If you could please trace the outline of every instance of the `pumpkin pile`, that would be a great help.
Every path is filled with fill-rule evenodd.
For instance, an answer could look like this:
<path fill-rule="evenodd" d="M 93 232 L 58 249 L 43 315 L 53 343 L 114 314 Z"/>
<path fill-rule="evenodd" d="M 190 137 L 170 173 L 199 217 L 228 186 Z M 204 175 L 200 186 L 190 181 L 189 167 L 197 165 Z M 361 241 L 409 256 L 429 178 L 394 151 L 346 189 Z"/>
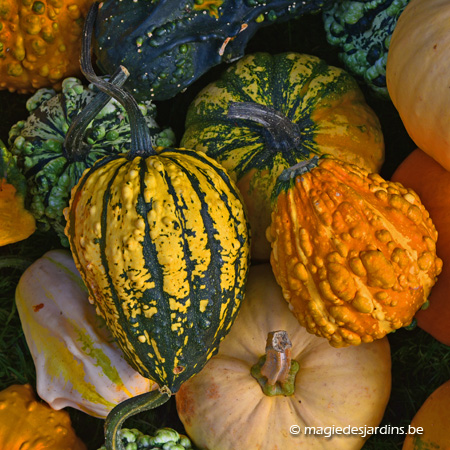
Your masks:
<path fill-rule="evenodd" d="M 450 11 L 444 0 L 308 0 L 301 3 L 287 0 L 196 0 L 180 1 L 106 0 L 102 2 L 0 1 L 0 98 L 23 98 L 22 116 L 11 115 L 0 148 L 0 265 L 7 280 L 15 276 L 5 328 L 16 318 L 32 376 L 5 369 L 14 382 L 1 387 L 0 448 L 116 450 L 164 449 L 265 450 L 306 448 L 355 450 L 376 448 L 392 416 L 402 379 L 401 355 L 422 332 L 450 358 L 450 305 L 448 299 L 450 167 L 445 115 L 448 93 L 442 90 L 445 63 L 431 70 L 436 55 L 445 60 L 445 19 Z M 448 424 L 445 419 L 450 363 L 434 377 L 412 413 L 395 430 L 397 448 L 416 449 L 423 445 L 448 445 Z M 323 43 L 331 53 L 326 57 L 315 46 L 286 44 L 279 52 L 269 34 L 287 32 L 297 23 L 319 25 Z M 408 147 L 406 154 L 398 152 L 388 123 L 395 114 Z M 1 429 L 12 426 L 11 437 Z M 378 113 L 389 109 L 391 118 Z"/>

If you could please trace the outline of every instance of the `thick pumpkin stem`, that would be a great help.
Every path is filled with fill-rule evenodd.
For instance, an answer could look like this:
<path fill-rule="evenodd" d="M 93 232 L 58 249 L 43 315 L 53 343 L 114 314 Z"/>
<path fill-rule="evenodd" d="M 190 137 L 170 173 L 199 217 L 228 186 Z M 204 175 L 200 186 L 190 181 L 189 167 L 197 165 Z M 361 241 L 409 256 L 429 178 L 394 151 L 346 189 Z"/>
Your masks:
<path fill-rule="evenodd" d="M 298 125 L 292 122 L 284 115 L 273 108 L 252 102 L 236 102 L 230 104 L 227 116 L 230 119 L 240 119 L 256 123 L 262 126 L 262 134 L 266 142 L 267 147 L 271 148 L 277 151 L 297 149 L 300 145 L 302 138 L 300 128 Z"/>
<path fill-rule="evenodd" d="M 111 99 L 109 95 L 100 91 L 90 103 L 88 103 L 72 122 L 66 135 L 64 142 L 64 150 L 66 158 L 69 162 L 82 161 L 88 153 L 90 148 L 83 139 L 88 125 L 101 111 Z M 121 65 L 111 78 L 110 82 L 117 86 L 122 86 L 130 74 Z M 84 46 L 81 60 L 88 58 L 90 59 L 90 53 L 86 55 Z"/>
<path fill-rule="evenodd" d="M 156 154 L 151 142 L 151 134 L 144 117 L 136 101 L 131 94 L 118 86 L 99 77 L 95 73 L 92 66 L 91 58 L 85 57 L 80 60 L 81 70 L 89 82 L 93 83 L 99 90 L 111 97 L 115 98 L 125 109 L 127 113 L 130 125 L 131 146 L 128 155 L 130 160 L 137 156 L 148 156 Z M 92 43 L 92 34 L 99 6 L 98 2 L 94 2 L 90 8 L 84 24 L 82 49 L 82 55 L 87 55 L 90 51 Z M 123 67 L 125 74 L 129 72 Z"/>
<path fill-rule="evenodd" d="M 251 370 L 251 374 L 260 384 L 264 393 L 269 396 L 280 395 L 293 395 L 295 386 L 295 378 L 300 366 L 297 361 L 291 359 L 291 349 L 292 345 L 286 331 L 269 332 L 266 347 L 266 354 L 259 359 L 258 363 L 253 366 Z"/>
<path fill-rule="evenodd" d="M 167 402 L 171 396 L 171 392 L 166 386 L 157 390 L 151 391 L 126 400 L 120 403 L 111 410 L 105 421 L 105 445 L 107 450 L 125 450 L 122 444 L 120 434 L 121 427 L 125 420 L 134 415 L 144 411 L 156 408 Z"/>

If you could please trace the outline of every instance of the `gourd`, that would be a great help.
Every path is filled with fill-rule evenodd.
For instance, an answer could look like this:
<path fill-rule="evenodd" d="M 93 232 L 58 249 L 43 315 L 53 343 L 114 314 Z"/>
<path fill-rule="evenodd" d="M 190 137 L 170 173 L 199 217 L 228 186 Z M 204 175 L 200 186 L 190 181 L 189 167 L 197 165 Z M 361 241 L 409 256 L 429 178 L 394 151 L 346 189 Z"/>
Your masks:
<path fill-rule="evenodd" d="M 426 331 L 441 342 L 450 346 L 450 300 L 448 296 L 450 285 L 450 217 L 448 213 L 450 206 L 450 173 L 432 158 L 420 149 L 414 149 L 398 167 L 392 175 L 391 180 L 401 183 L 408 188 L 412 189 L 418 194 L 429 213 L 437 230 L 439 237 L 436 246 L 437 253 L 443 261 L 443 269 L 428 298 L 429 306 L 425 309 L 419 310 L 415 316 L 418 326 Z"/>
<path fill-rule="evenodd" d="M 383 98 L 389 98 L 386 82 L 386 64 L 391 37 L 400 15 L 410 0 L 377 0 L 368 2 L 363 0 L 343 0 L 334 2 L 322 12 L 327 41 L 332 45 L 338 47 L 338 54 L 348 70 L 365 82 L 374 93 Z"/>
<path fill-rule="evenodd" d="M 83 20 L 92 0 L 78 0 L 74 1 L 54 0 L 3 0 L 0 12 L 0 89 L 7 89 L 12 92 L 25 93 L 34 92 L 37 88 L 48 87 L 60 88 L 63 78 L 80 74 L 79 63 L 80 44 Z"/>
<path fill-rule="evenodd" d="M 66 212 L 67 225 L 65 230 L 75 262 L 94 302 L 129 363 L 142 375 L 157 382 L 161 389 L 122 402 L 108 414 L 106 425 L 106 441 L 108 450 L 118 449 L 117 433 L 125 418 L 142 410 L 156 407 L 169 399 L 182 383 L 200 371 L 217 350 L 220 342 L 228 332 L 237 314 L 243 295 L 249 264 L 249 238 L 244 208 L 238 191 L 223 167 L 202 153 L 187 149 L 164 148 L 157 151 L 152 147 L 148 128 L 133 97 L 126 91 L 97 77 L 93 71 L 86 51 L 82 60 L 82 69 L 88 79 L 123 104 L 130 119 L 131 141 L 129 154 L 108 156 L 98 161 L 86 172 L 72 191 L 70 204 Z M 90 49 L 91 28 L 99 4 L 94 4 L 87 18 L 84 48 Z"/>
<path fill-rule="evenodd" d="M 33 358 L 36 371 L 36 389 L 39 397 L 47 402 L 52 408 L 57 410 L 67 407 L 73 407 L 96 417 L 105 418 L 112 408 L 122 401 L 133 396 L 156 389 L 157 385 L 139 374 L 126 362 L 121 351 L 114 342 L 110 334 L 95 312 L 95 307 L 88 302 L 88 292 L 68 250 L 50 250 L 25 270 L 17 285 L 15 299 L 25 338 Z"/>
<path fill-rule="evenodd" d="M 337 347 L 360 344 L 378 339 L 395 330 L 410 324 L 417 310 L 426 304 L 430 291 L 442 269 L 442 261 L 436 254 L 437 232 L 428 212 L 415 192 L 398 183 L 386 181 L 379 174 L 371 174 L 360 168 L 332 157 L 313 158 L 308 162 L 299 163 L 281 173 L 274 190 L 274 206 L 271 225 L 267 232 L 272 247 L 271 262 L 277 281 L 282 287 L 284 296 L 298 320 L 309 332 L 328 339 L 331 345 Z"/>
<path fill-rule="evenodd" d="M 157 100 L 166 100 L 181 92 L 218 63 L 234 61 L 243 56 L 247 43 L 260 27 L 284 21 L 310 13 L 316 13 L 333 0 L 306 0 L 299 2 L 288 0 L 271 0 L 267 1 L 251 0 L 174 0 L 163 2 L 152 0 L 147 1 L 121 0 L 106 0 L 100 10 L 96 25 L 96 39 L 94 43 L 94 50 L 100 70 L 107 74 L 112 73 L 120 64 L 126 67 L 131 75 L 125 86 L 129 89 L 138 100 L 151 98 Z"/>
<path fill-rule="evenodd" d="M 392 101 L 398 112 L 406 130 L 416 146 L 439 162 L 446 170 L 450 170 L 450 132 L 446 118 L 450 101 L 450 94 L 447 83 L 447 75 L 450 69 L 450 60 L 448 52 L 450 45 L 450 36 L 448 32 L 448 25 L 450 18 L 450 3 L 445 0 L 411 0 L 400 17 L 392 35 L 388 57 L 386 74 L 388 91 Z"/>
<path fill-rule="evenodd" d="M 182 385 L 176 396 L 177 411 L 186 431 L 196 446 L 203 449 L 225 450 L 258 449 L 262 450 L 333 449 L 360 449 L 367 438 L 362 431 L 364 427 L 376 427 L 380 422 L 390 395 L 391 381 L 391 363 L 389 343 L 386 338 L 367 344 L 339 349 L 332 348 L 325 340 L 308 333 L 297 321 L 290 311 L 268 263 L 251 266 L 246 289 L 246 297 L 239 314 L 230 332 L 221 344 L 218 354 L 209 361 L 200 373 Z M 356 431 L 336 434 L 330 438 L 325 435 L 331 431 L 331 427 L 355 427 Z M 317 427 L 317 435 L 307 435 L 304 427 Z M 285 331 L 291 345 L 283 340 Z M 282 375 L 289 372 L 291 377 Z"/>
<path fill-rule="evenodd" d="M 147 449 L 154 450 L 161 448 L 165 450 L 177 450 L 192 449 L 191 442 L 187 436 L 179 433 L 172 428 L 164 427 L 157 430 L 150 435 L 144 433 L 137 429 L 130 429 L 122 428 L 120 431 L 120 438 L 123 446 L 128 450 L 128 448 L 132 449 L 141 450 Z M 107 450 L 105 446 L 103 446 L 97 450 Z"/>
<path fill-rule="evenodd" d="M 252 234 L 252 259 L 269 261 L 270 246 L 265 237 L 265 230 L 269 226 L 271 210 L 270 196 L 277 178 L 282 171 L 300 161 L 309 159 L 312 154 L 331 153 L 342 159 L 361 165 L 371 171 L 379 171 L 384 159 L 384 142 L 381 127 L 376 115 L 366 102 L 355 80 L 346 72 L 314 56 L 295 53 L 284 53 L 275 55 L 256 53 L 244 57 L 226 70 L 220 79 L 204 88 L 190 104 L 186 117 L 185 132 L 181 141 L 182 146 L 203 151 L 220 162 L 236 181 L 247 207 Z"/>
<path fill-rule="evenodd" d="M 86 86 L 78 78 L 70 77 L 62 81 L 62 91 L 58 93 L 51 89 L 41 89 L 26 102 L 29 117 L 14 124 L 9 133 L 9 143 L 11 151 L 16 158 L 18 167 L 27 179 L 27 192 L 26 203 L 37 222 L 38 229 L 46 231 L 52 229 L 57 233 L 64 246 L 68 245 L 64 232 L 65 222 L 63 210 L 68 204 L 71 190 L 87 167 L 91 166 L 98 159 L 109 154 L 123 152 L 129 150 L 129 122 L 125 111 L 119 103 L 102 94 L 91 85 Z M 142 102 L 140 106 L 152 135 L 153 142 L 157 145 L 171 145 L 174 141 L 173 132 L 169 129 L 160 129 L 155 120 L 156 108 L 152 102 Z M 71 125 L 80 120 L 78 115 L 86 105 L 94 102 L 98 106 L 91 115 L 91 122 L 82 136 L 73 136 L 75 128 Z M 127 76 L 119 71 L 114 82 L 123 84 Z"/>
<path fill-rule="evenodd" d="M 36 227 L 34 218 L 30 212 L 25 208 L 24 202 L 24 198 L 26 190 L 26 184 L 23 176 L 16 166 L 16 162 L 11 154 L 0 139 L 0 246 L 2 246 L 24 240 L 34 233 Z"/>
<path fill-rule="evenodd" d="M 2 407 L 0 411 L 0 448 L 10 450 L 86 450 L 86 447 L 74 432 L 68 412 L 63 410 L 56 411 L 37 399 L 30 384 L 23 385 L 11 385 L 0 392 L 0 400 Z"/>
<path fill-rule="evenodd" d="M 420 428 L 420 432 L 414 434 L 408 434 L 405 439 L 402 450 L 446 449 L 450 447 L 450 437 L 448 431 L 450 424 L 448 412 L 448 406 L 450 402 L 450 381 L 447 381 L 436 389 L 426 400 L 412 419 L 410 426 L 416 430 Z"/>

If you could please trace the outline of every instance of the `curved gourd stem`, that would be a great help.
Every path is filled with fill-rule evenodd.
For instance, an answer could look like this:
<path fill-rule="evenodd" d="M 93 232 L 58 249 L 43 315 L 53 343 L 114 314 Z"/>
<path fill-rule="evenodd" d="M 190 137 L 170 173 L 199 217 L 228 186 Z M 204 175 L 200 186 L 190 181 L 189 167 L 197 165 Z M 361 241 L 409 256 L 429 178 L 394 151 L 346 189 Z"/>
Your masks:
<path fill-rule="evenodd" d="M 259 383 L 265 395 L 270 396 L 282 395 L 285 396 L 293 395 L 295 388 L 295 378 L 300 366 L 297 361 L 291 359 L 291 349 L 292 345 L 286 331 L 282 330 L 281 331 L 269 332 L 266 345 L 266 352 L 251 369 L 251 374 Z"/>
<path fill-rule="evenodd" d="M 64 149 L 66 157 L 70 162 L 83 160 L 89 150 L 89 146 L 83 140 L 86 130 L 87 125 L 95 118 L 111 99 L 109 95 L 103 92 L 99 92 L 91 102 L 87 104 L 79 114 L 75 118 L 72 122 L 66 135 L 64 142 Z M 130 74 L 121 66 L 120 66 L 112 76 L 110 82 L 115 85 L 122 86 Z M 81 58 L 90 58 L 90 54 L 87 55 L 83 54 Z"/>
<path fill-rule="evenodd" d="M 283 114 L 271 107 L 252 102 L 235 102 L 231 103 L 227 114 L 227 118 L 232 119 L 238 119 L 245 120 L 262 125 L 263 129 L 263 133 L 268 145 L 277 150 L 289 150 L 297 148 L 301 144 L 302 140 L 300 129 L 297 124 L 293 123 Z"/>
<path fill-rule="evenodd" d="M 105 424 L 105 445 L 107 450 L 125 450 L 120 439 L 120 435 L 119 433 L 122 425 L 126 419 L 138 413 L 158 407 L 167 402 L 171 396 L 171 391 L 167 388 L 163 387 L 163 388 L 136 396 L 126 400 L 120 403 L 111 410 L 106 419 Z"/>
<path fill-rule="evenodd" d="M 86 78 L 100 90 L 111 97 L 115 98 L 125 109 L 128 115 L 130 126 L 131 144 L 128 158 L 132 159 L 136 156 L 148 156 L 156 153 L 151 142 L 151 134 L 144 117 L 136 101 L 130 93 L 111 83 L 97 76 L 92 66 L 91 59 L 86 57 L 81 59 L 81 70 Z M 85 21 L 83 33 L 82 50 L 82 55 L 86 55 L 90 54 L 94 24 L 96 19 L 99 6 L 98 2 L 94 2 L 90 8 Z M 125 67 L 121 66 L 126 73 L 129 74 Z"/>

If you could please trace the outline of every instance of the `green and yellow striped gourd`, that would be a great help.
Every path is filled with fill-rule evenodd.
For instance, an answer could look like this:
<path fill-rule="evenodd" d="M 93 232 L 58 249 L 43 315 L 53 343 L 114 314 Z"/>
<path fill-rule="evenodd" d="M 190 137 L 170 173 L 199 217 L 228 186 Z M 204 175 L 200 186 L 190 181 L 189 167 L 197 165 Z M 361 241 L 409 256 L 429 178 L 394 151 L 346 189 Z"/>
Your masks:
<path fill-rule="evenodd" d="M 199 93 L 189 107 L 186 118 L 186 129 L 181 141 L 182 146 L 204 151 L 223 165 L 237 183 L 245 201 L 252 233 L 252 260 L 269 260 L 270 246 L 264 234 L 270 223 L 271 206 L 270 197 L 277 178 L 283 170 L 316 154 L 330 154 L 374 172 L 379 170 L 384 159 L 384 142 L 380 123 L 375 113 L 368 105 L 354 78 L 342 69 L 331 66 L 315 56 L 290 52 L 273 55 L 266 53 L 249 54 L 228 68 L 219 80 L 208 85 Z"/>
<path fill-rule="evenodd" d="M 228 332 L 238 312 L 248 272 L 250 247 L 246 217 L 239 192 L 223 167 L 202 153 L 186 149 L 152 149 L 148 128 L 136 102 L 127 92 L 97 77 L 84 57 L 81 64 L 86 77 L 100 89 L 122 102 L 129 116 L 131 131 L 131 149 L 128 154 L 110 155 L 100 160 L 84 174 L 72 192 L 70 205 L 66 213 L 67 222 L 66 233 L 75 262 L 90 292 L 90 296 L 129 363 L 141 374 L 156 381 L 162 389 L 124 401 L 113 409 L 106 421 L 106 442 L 109 450 L 117 448 L 118 430 L 127 417 L 143 409 L 150 409 L 169 399 L 182 383 L 196 374 L 217 351 L 220 342 Z M 92 9 L 87 20 L 87 27 L 92 23 Z"/>

